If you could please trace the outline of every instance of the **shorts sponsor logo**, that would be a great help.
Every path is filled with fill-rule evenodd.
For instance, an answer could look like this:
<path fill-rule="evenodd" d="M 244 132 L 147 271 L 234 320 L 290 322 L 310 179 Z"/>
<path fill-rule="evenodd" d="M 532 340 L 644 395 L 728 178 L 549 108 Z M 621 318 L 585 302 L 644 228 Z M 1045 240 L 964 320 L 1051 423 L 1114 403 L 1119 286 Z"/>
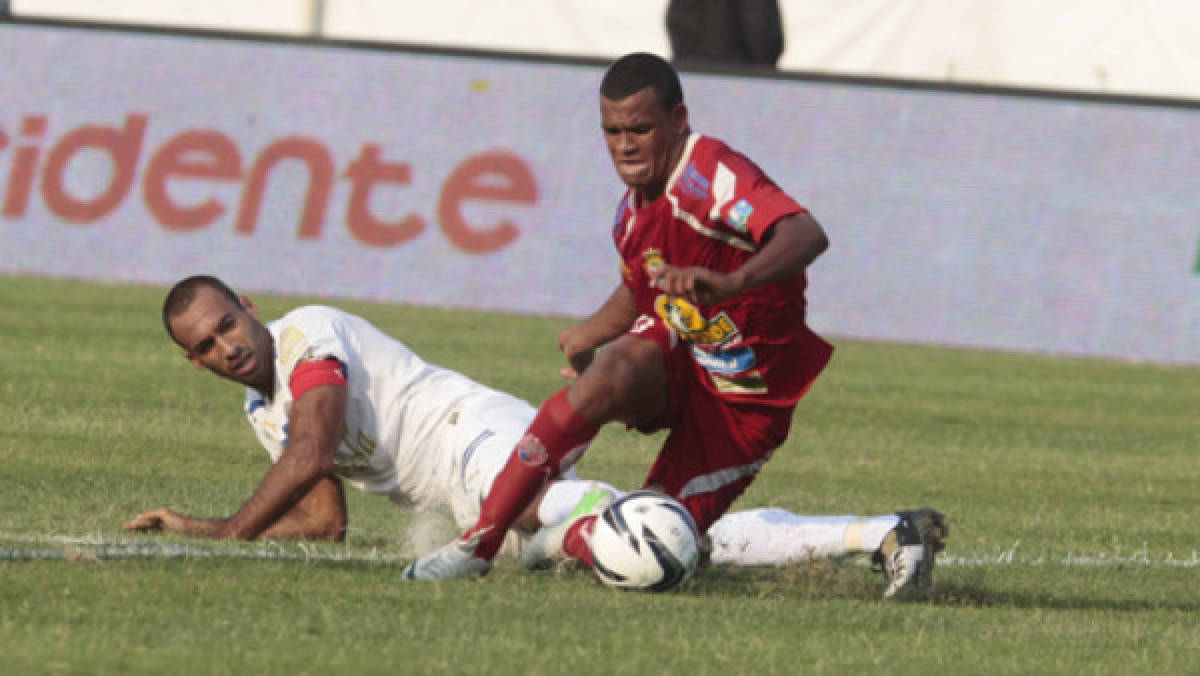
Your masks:
<path fill-rule="evenodd" d="M 542 442 L 535 436 L 531 434 L 526 434 L 517 445 L 516 449 L 518 456 L 523 463 L 532 467 L 539 467 L 545 465 L 549 458 L 547 450 Z"/>
<path fill-rule="evenodd" d="M 652 316 L 643 314 L 636 319 L 630 328 L 629 332 L 633 334 L 641 334 L 651 329 L 654 325 L 655 320 Z"/>

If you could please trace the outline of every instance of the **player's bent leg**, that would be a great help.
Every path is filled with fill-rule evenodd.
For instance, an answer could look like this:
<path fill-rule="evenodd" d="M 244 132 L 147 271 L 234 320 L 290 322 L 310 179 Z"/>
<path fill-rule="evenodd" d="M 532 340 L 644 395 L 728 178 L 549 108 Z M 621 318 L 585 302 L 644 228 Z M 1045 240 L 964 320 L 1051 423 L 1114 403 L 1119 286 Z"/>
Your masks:
<path fill-rule="evenodd" d="M 798 515 L 779 508 L 761 508 L 727 513 L 717 520 L 708 531 L 712 546 L 711 559 L 713 564 L 743 566 L 782 565 L 818 559 L 838 559 L 857 554 L 877 552 L 884 539 L 897 525 L 899 518 L 895 515 L 865 518 L 854 516 L 814 516 Z"/>
<path fill-rule="evenodd" d="M 599 429 L 598 424 L 580 415 L 570 402 L 565 389 L 553 395 L 544 403 L 496 476 L 481 507 L 479 519 L 457 542 L 446 546 L 437 552 L 456 560 L 458 549 L 467 552 L 470 559 L 478 559 L 490 563 L 499 550 L 509 530 L 536 499 L 547 482 L 575 462 Z M 415 579 L 438 579 L 422 578 L 419 564 L 414 569 Z M 427 556 L 416 563 L 422 564 Z"/>
<path fill-rule="evenodd" d="M 666 377 L 661 350 L 656 343 L 627 335 L 615 340 L 571 387 L 554 394 L 541 406 L 525 434 L 496 478 L 481 508 L 479 521 L 460 539 L 459 549 L 470 544 L 471 557 L 490 562 L 495 556 L 508 530 L 533 501 L 545 483 L 576 462 L 603 423 L 626 416 L 641 420 L 645 407 L 657 407 L 647 415 L 658 415 L 666 406 Z"/>
<path fill-rule="evenodd" d="M 932 585 L 936 556 L 944 547 L 942 540 L 948 536 L 948 529 L 944 515 L 930 508 L 897 512 L 899 521 L 895 528 L 885 537 L 875 557 L 876 563 L 880 564 L 888 581 L 883 593 L 883 598 L 892 598 L 901 593 Z"/>
<path fill-rule="evenodd" d="M 568 390 L 568 399 L 581 416 L 601 424 L 616 420 L 632 425 L 646 423 L 662 415 L 667 410 L 667 375 L 664 355 L 658 342 L 627 334 L 618 338 L 598 353 L 594 362 Z"/>

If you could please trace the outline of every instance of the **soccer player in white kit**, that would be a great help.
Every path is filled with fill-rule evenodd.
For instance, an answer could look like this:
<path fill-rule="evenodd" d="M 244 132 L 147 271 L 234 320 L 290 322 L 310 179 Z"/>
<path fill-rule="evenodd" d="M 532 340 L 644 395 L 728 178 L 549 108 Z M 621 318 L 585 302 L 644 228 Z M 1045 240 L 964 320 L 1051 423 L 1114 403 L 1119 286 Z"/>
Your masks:
<path fill-rule="evenodd" d="M 347 517 L 342 481 L 413 508 L 449 511 L 460 529 L 474 524 L 492 483 L 536 412 L 528 403 L 480 384 L 459 373 L 427 363 L 404 345 L 355 315 L 326 306 L 303 306 L 268 324 L 259 323 L 253 304 L 214 277 L 192 276 L 174 285 L 163 307 L 164 326 L 194 365 L 246 386 L 245 412 L 252 427 L 274 462 L 253 496 L 230 518 L 196 518 L 163 507 L 143 512 L 123 526 L 130 531 L 161 531 L 216 538 L 251 539 L 281 537 L 344 539 Z M 729 513 L 710 528 L 713 564 L 762 565 L 881 552 L 907 524 L 895 514 L 876 517 L 807 517 L 773 508 Z M 553 483 L 516 525 L 524 535 L 542 526 L 561 525 L 586 495 L 621 493 L 609 485 L 579 479 L 572 473 Z M 890 575 L 887 596 L 914 582 Z"/>

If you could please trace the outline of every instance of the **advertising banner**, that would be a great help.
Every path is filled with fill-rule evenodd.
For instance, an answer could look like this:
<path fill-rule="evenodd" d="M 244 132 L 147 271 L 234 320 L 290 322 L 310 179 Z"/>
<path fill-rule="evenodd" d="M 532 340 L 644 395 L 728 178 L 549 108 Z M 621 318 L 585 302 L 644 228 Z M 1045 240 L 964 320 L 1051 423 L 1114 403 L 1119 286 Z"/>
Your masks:
<path fill-rule="evenodd" d="M 0 102 L 0 272 L 167 284 L 191 273 L 213 273 L 244 289 L 543 314 L 584 315 L 605 299 L 620 279 L 609 230 L 622 189 L 603 149 L 597 100 L 602 67 L 323 46 L 0 24 Z M 810 320 L 827 335 L 1200 364 L 1199 224 L 1190 201 L 1200 189 L 1200 110 L 794 80 L 685 74 L 684 86 L 694 130 L 722 138 L 754 159 L 824 224 L 833 246 L 810 270 Z"/>

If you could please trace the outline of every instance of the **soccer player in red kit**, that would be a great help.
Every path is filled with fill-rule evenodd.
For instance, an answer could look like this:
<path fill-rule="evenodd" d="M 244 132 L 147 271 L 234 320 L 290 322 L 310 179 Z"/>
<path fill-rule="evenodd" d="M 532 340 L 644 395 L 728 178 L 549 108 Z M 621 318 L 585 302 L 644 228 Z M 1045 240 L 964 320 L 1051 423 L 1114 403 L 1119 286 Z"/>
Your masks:
<path fill-rule="evenodd" d="M 829 361 L 834 348 L 805 325 L 805 270 L 829 245 L 824 231 L 808 211 L 780 189 L 753 162 L 716 139 L 691 132 L 678 77 L 670 65 L 657 56 L 637 52 L 618 59 L 606 72 L 599 91 L 602 127 L 614 168 L 629 189 L 617 210 L 612 236 L 621 260 L 621 283 L 597 312 L 559 334 L 559 343 L 569 363 L 563 374 L 575 382 L 547 399 L 491 489 L 478 523 L 460 539 L 409 566 L 408 578 L 442 579 L 486 572 L 508 528 L 545 482 L 573 464 L 602 424 L 617 420 L 643 432 L 671 430 L 644 483 L 677 499 L 692 513 L 701 534 L 728 509 L 787 436 L 795 405 Z M 587 542 L 594 515 L 582 515 L 561 535 L 564 552 L 591 564 Z M 914 522 L 906 544 L 912 576 L 931 564 L 935 537 L 923 538 Z M 926 526 L 942 526 L 940 514 L 921 514 Z"/>

